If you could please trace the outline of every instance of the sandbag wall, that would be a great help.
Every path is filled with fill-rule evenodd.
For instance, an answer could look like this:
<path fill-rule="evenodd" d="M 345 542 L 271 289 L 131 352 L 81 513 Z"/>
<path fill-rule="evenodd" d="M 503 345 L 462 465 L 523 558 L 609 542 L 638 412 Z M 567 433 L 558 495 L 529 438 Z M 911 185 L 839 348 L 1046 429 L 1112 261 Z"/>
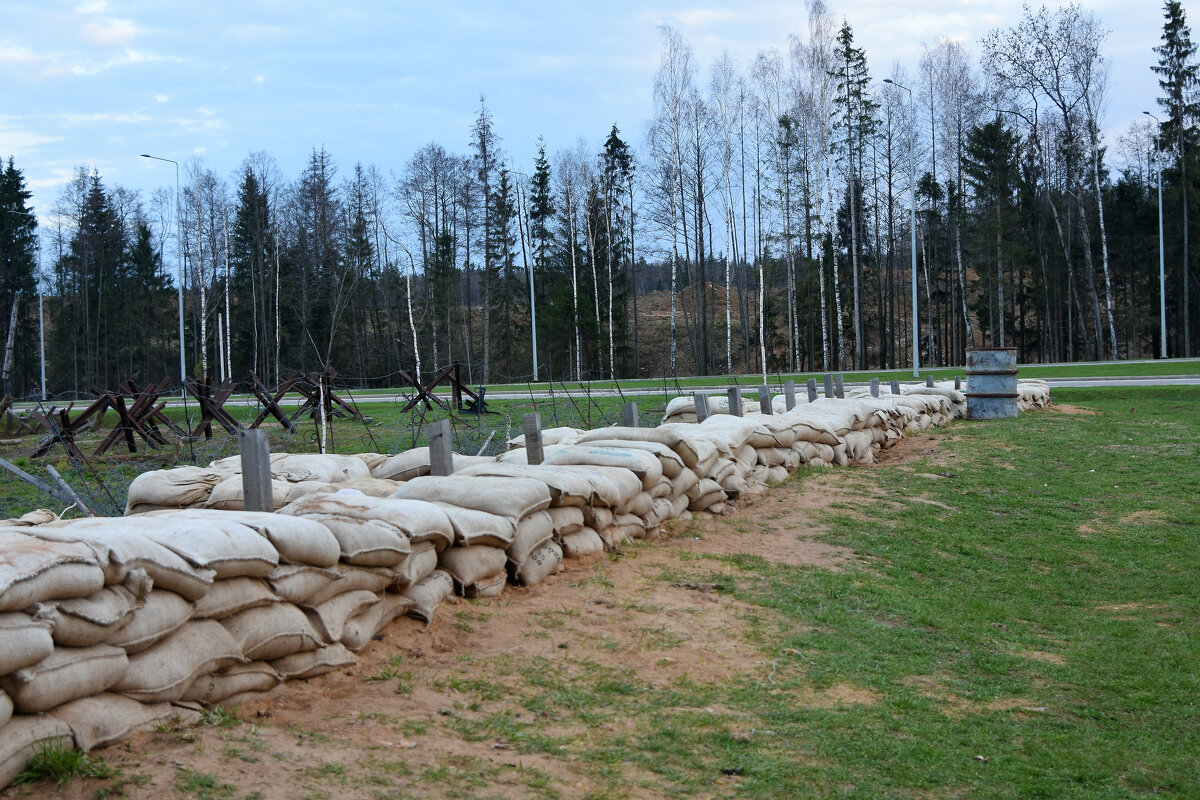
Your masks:
<path fill-rule="evenodd" d="M 455 457 L 455 474 L 432 477 L 426 447 L 393 456 L 273 456 L 277 514 L 240 511 L 240 461 L 234 459 L 138 476 L 126 518 L 61 521 L 36 512 L 0 530 L 0 786 L 7 785 L 26 764 L 36 746 L 53 741 L 86 750 L 118 740 L 134 729 L 179 716 L 185 723 L 203 703 L 229 705 L 270 690 L 283 680 L 311 677 L 356 661 L 356 655 L 394 618 L 406 614 L 428 622 L 447 596 L 490 597 L 512 584 L 535 585 L 571 559 L 658 535 L 661 523 L 703 511 L 723 514 L 731 500 L 784 478 L 802 465 L 867 463 L 910 431 L 943 425 L 962 414 L 966 399 L 951 386 L 913 387 L 906 394 L 823 399 L 785 411 L 782 397 L 773 399 L 778 413 L 715 414 L 699 424 L 686 420 L 689 397 L 670 403 L 664 423 L 656 428 L 552 429 L 543 432 L 544 462 L 530 466 L 521 436 L 498 458 Z M 1047 389 L 1026 384 L 1031 405 L 1048 401 Z"/>

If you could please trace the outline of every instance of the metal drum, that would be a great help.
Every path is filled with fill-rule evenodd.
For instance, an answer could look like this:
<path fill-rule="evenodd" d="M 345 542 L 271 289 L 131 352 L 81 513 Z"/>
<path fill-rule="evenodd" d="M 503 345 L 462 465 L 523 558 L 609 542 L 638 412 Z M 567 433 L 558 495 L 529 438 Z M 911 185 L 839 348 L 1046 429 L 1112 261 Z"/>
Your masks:
<path fill-rule="evenodd" d="M 1018 416 L 1016 348 L 973 348 L 967 350 L 966 380 L 967 419 L 997 419 Z"/>

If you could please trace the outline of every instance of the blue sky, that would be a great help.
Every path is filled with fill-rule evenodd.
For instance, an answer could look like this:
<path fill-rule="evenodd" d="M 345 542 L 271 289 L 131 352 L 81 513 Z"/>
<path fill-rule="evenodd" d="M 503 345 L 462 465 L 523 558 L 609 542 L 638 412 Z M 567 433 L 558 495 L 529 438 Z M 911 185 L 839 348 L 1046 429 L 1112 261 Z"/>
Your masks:
<path fill-rule="evenodd" d="M 651 108 L 651 86 L 659 55 L 659 25 L 671 24 L 693 45 L 702 74 L 724 48 L 743 64 L 765 47 L 786 50 L 788 33 L 805 30 L 805 3 L 761 0 L 709 5 L 663 0 L 593 3 L 354 2 L 140 2 L 136 0 L 0 1 L 0 157 L 14 156 L 32 189 L 38 214 L 46 214 L 77 166 L 96 167 L 106 182 L 149 193 L 175 182 L 171 166 L 138 158 L 144 152 L 184 162 L 196 155 L 220 175 L 230 176 L 250 152 L 268 151 L 289 179 L 298 176 L 312 148 L 325 145 L 344 176 L 357 161 L 400 173 L 413 151 L 433 140 L 456 152 L 466 152 L 470 127 L 484 94 L 512 167 L 528 170 L 540 134 L 551 152 L 572 147 L 583 137 L 589 150 L 597 149 L 614 121 L 639 150 Z M 960 39 L 974 57 L 987 30 L 1013 25 L 1021 14 L 1021 0 L 826 0 L 834 15 L 849 21 L 875 75 L 888 75 L 894 62 L 914 73 L 922 47 L 945 37 Z M 1083 0 L 1111 32 L 1105 51 L 1112 65 L 1106 126 L 1110 140 L 1147 110 L 1154 111 L 1158 86 L 1150 68 L 1162 26 L 1161 0 Z M 1183 3 L 1195 32 L 1194 3 Z"/>

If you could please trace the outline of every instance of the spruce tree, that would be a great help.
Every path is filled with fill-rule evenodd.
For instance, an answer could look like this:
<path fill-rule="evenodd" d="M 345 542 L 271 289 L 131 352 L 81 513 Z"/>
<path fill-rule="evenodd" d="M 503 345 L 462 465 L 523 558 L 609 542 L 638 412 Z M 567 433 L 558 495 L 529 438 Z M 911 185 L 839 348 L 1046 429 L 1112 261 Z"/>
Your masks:
<path fill-rule="evenodd" d="M 36 358 L 36 348 L 29 346 L 29 325 L 23 321 L 27 315 L 18 313 L 21 303 L 35 295 L 35 279 L 37 255 L 37 222 L 29 205 L 31 194 L 26 188 L 23 176 L 11 157 L 0 175 L 0 343 L 7 343 L 11 334 L 14 342 L 11 352 L 5 348 L 3 362 L 4 394 L 14 394 L 14 386 L 23 384 L 31 375 L 32 360 Z M 18 330 L 9 332 L 10 324 L 15 325 Z"/>

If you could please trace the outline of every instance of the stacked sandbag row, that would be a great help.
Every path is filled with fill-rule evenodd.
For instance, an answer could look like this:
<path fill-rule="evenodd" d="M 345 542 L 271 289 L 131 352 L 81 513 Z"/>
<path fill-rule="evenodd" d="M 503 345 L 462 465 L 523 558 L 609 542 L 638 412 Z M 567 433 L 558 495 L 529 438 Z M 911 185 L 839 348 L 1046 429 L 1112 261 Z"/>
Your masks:
<path fill-rule="evenodd" d="M 430 459 L 428 447 L 421 447 L 393 456 L 374 453 L 364 453 L 351 455 L 278 453 L 271 456 L 272 494 L 276 510 L 309 494 L 352 488 L 371 496 L 385 497 L 394 492 L 399 482 L 430 473 Z M 243 487 L 240 455 L 211 462 L 207 467 L 180 467 L 143 473 L 130 484 L 125 514 L 130 515 L 160 510 L 177 510 L 187 508 L 206 508 L 222 510 L 240 510 L 244 508 Z M 465 466 L 478 459 L 471 456 L 456 456 L 457 465 Z"/>
<path fill-rule="evenodd" d="M 1050 402 L 1050 395 L 1049 386 L 1046 381 L 1038 379 L 1019 379 L 1017 384 L 1018 398 L 1018 412 L 1035 410 L 1046 407 Z"/>

